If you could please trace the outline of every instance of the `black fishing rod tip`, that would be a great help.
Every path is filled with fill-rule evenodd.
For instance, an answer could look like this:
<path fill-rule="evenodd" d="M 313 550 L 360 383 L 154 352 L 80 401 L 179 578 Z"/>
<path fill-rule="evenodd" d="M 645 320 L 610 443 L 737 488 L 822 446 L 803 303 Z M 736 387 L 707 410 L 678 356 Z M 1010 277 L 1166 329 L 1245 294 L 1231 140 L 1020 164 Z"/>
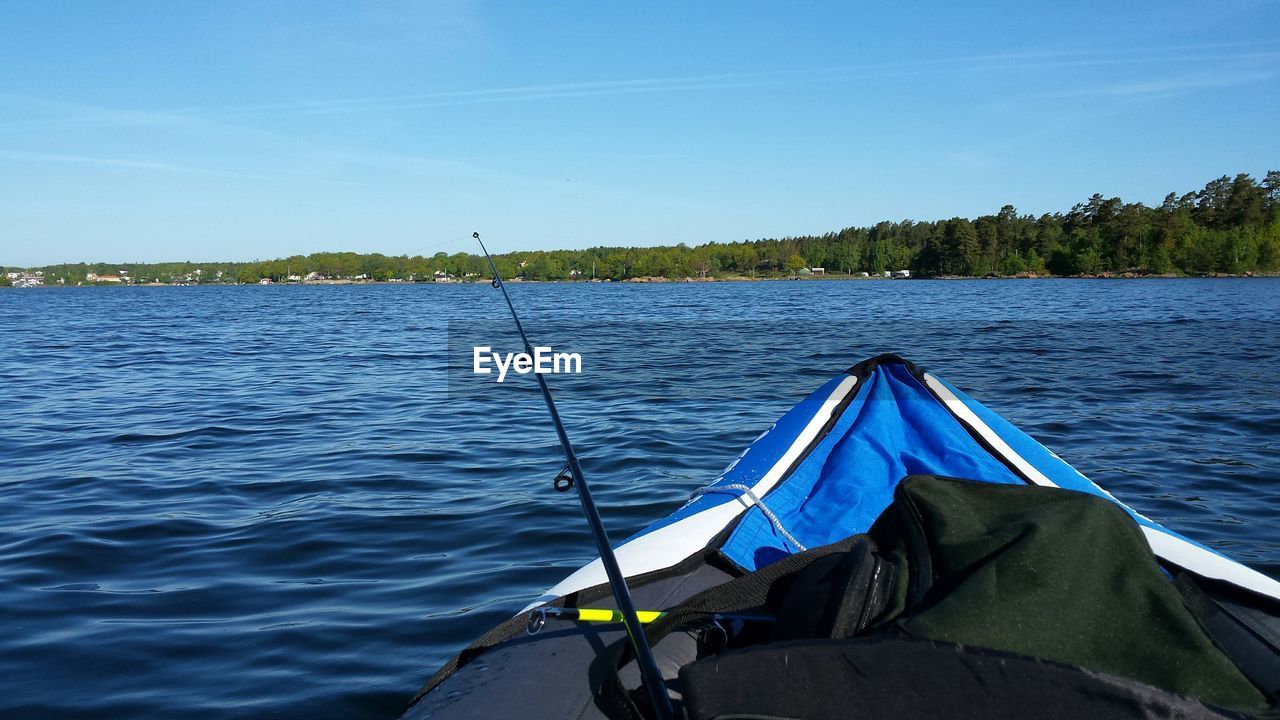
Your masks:
<path fill-rule="evenodd" d="M 474 232 L 473 231 L 472 236 L 474 239 L 478 239 L 481 237 L 480 236 L 478 232 Z"/>

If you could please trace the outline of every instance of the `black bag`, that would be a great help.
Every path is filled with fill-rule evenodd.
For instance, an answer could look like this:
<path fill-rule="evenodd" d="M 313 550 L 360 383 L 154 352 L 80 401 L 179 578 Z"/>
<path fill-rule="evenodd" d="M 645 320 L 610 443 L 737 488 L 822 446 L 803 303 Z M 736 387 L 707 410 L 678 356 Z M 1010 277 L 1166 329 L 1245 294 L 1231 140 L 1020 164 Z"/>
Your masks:
<path fill-rule="evenodd" d="M 776 621 L 771 634 L 773 641 L 818 638 L 843 639 L 853 637 L 863 631 L 881 614 L 895 587 L 896 565 L 882 558 L 873 542 L 864 535 L 856 536 L 849 550 L 816 558 L 791 579 L 785 594 L 774 600 Z"/>

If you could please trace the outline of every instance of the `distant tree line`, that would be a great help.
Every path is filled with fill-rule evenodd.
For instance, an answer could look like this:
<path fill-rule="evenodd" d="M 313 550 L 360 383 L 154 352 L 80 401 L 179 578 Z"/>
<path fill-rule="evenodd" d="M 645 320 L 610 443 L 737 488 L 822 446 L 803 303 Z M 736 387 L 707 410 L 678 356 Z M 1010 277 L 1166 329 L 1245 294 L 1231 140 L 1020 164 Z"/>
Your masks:
<path fill-rule="evenodd" d="M 1246 174 L 1217 178 L 1195 193 L 1170 193 L 1157 208 L 1096 194 L 1062 214 L 1021 215 L 1009 204 L 993 215 L 923 222 L 907 220 L 846 229 L 822 235 L 686 246 L 606 247 L 572 250 L 510 252 L 495 258 L 503 275 L 533 280 L 600 279 L 771 276 L 786 276 L 821 266 L 830 274 L 856 274 L 908 269 L 916 276 L 1005 276 L 1021 274 L 1092 275 L 1101 273 L 1178 274 L 1238 273 L 1280 270 L 1280 171 L 1269 171 L 1261 182 Z M 430 257 L 332 252 L 244 263 L 71 264 L 44 267 L 47 285 L 87 283 L 90 272 L 99 276 L 126 273 L 132 282 L 255 283 L 265 278 L 277 282 L 309 276 L 335 279 L 430 281 L 440 272 L 454 279 L 487 279 L 488 269 L 482 255 L 440 252 Z"/>

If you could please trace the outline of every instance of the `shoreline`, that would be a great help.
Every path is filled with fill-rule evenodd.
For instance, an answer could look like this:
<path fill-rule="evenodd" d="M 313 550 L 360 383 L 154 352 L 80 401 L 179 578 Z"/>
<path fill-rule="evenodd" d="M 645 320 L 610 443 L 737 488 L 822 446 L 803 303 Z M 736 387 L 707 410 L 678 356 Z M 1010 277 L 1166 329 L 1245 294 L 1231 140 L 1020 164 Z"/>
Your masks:
<path fill-rule="evenodd" d="M 888 278 L 877 276 L 830 275 L 822 277 L 769 277 L 679 278 L 651 277 L 620 280 L 530 280 L 516 279 L 506 280 L 510 284 L 557 285 L 581 284 L 598 285 L 645 285 L 786 282 L 845 282 L 956 281 L 979 280 L 983 281 L 1034 280 L 1178 280 L 1213 279 L 1263 279 L 1280 277 L 1280 272 L 1253 272 L 1240 274 L 1208 273 L 1199 275 L 1147 274 L 1125 272 L 1066 276 L 1025 274 L 997 276 L 948 276 L 897 278 Z M 323 286 L 393 286 L 416 285 L 433 286 L 486 285 L 488 281 L 409 282 L 400 280 L 384 281 L 337 279 L 316 281 L 257 283 L 100 283 L 69 285 L 52 284 L 21 287 L 15 286 L 0 286 L 0 290 L 18 289 L 130 288 L 235 287 Z"/>

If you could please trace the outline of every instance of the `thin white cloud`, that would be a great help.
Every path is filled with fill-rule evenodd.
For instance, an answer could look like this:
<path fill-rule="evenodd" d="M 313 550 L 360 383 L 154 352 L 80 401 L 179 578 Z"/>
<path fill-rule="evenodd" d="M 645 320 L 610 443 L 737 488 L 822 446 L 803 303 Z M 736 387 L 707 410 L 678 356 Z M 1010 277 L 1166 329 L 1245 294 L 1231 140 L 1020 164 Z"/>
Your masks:
<path fill-rule="evenodd" d="M 42 163 L 54 163 L 73 164 L 172 173 L 191 173 L 194 169 L 174 164 L 105 157 L 17 151 L 0 149 L 0 158 L 18 161 Z"/>
<path fill-rule="evenodd" d="M 1266 62 L 1280 59 L 1280 50 L 1249 51 L 1213 54 L 1187 54 L 1196 51 L 1257 47 L 1265 43 L 1247 42 L 1101 50 L 1041 51 L 975 55 L 933 59 L 907 60 L 788 71 L 728 73 L 529 85 L 399 96 L 336 99 L 230 108 L 213 112 L 237 117 L 256 116 L 374 112 L 424 108 L 438 108 L 476 104 L 571 98 L 603 97 L 633 94 L 683 92 L 719 89 L 746 89 L 800 82 L 830 82 L 954 73 L 1008 72 L 1073 67 L 1164 64 L 1180 65 L 1231 62 Z"/>
<path fill-rule="evenodd" d="M 834 82 L 961 73 L 990 73 L 1111 66 L 1238 64 L 1264 64 L 1280 59 L 1279 41 L 1248 42 L 1109 49 L 1083 49 L 997 53 L 914 60 L 901 60 L 790 71 L 746 72 L 536 84 L 396 96 L 324 99 L 245 106 L 171 109 L 150 111 L 84 107 L 26 96 L 0 95 L 0 105 L 25 111 L 38 117 L 6 122 L 0 120 L 0 130 L 10 132 L 55 127 L 95 127 L 163 125 L 203 120 L 214 121 L 311 115 L 381 112 L 409 109 L 440 108 L 478 104 L 730 89 L 746 89 L 795 83 Z"/>
<path fill-rule="evenodd" d="M 37 152 L 4 149 L 0 149 L 0 159 L 39 164 L 70 164 L 92 167 L 174 175 L 213 177 L 240 181 L 257 180 L 273 182 L 305 180 L 333 185 L 351 186 L 359 184 L 334 177 L 317 177 L 312 174 L 291 173 L 287 174 L 270 174 L 246 172 L 232 168 L 204 166 L 193 164 L 183 164 L 116 157 Z"/>
<path fill-rule="evenodd" d="M 401 109 L 693 91 L 802 83 L 846 83 L 862 79 L 928 76 L 950 73 L 1008 73 L 1065 67 L 1130 66 L 1149 78 L 1039 93 L 1033 97 L 1071 97 L 1095 95 L 1137 99 L 1268 80 L 1275 74 L 1261 69 L 1280 56 L 1273 42 L 1112 49 L 1018 52 L 917 60 L 898 60 L 850 66 L 779 72 L 733 73 L 538 84 L 387 97 L 350 98 L 250 106 L 173 110 L 113 109 L 22 95 L 0 94 L 0 133 L 32 128 L 139 127 L 164 129 L 201 144 L 179 162 L 158 162 L 148 159 L 0 149 L 0 158 L 35 163 L 76 164 L 151 173 L 200 175 L 240 179 L 354 185 L 352 169 L 366 168 L 414 176 L 457 178 L 472 182 L 534 188 L 559 194 L 616 199 L 668 207 L 703 207 L 684 198 L 593 185 L 586 177 L 568 184 L 563 177 L 532 177 L 454 159 L 339 148 L 251 126 L 254 118 L 329 113 L 387 112 Z M 999 147 L 957 149 L 951 161 L 972 168 L 992 166 Z M 262 158 L 271 157 L 270 166 L 288 169 L 284 173 L 253 174 L 229 164 L 237 156 L 259 170 Z M 1198 71 L 1150 78 L 1153 66 L 1171 74 L 1191 66 Z M 1028 137 L 1004 137 L 1004 143 L 1022 144 Z M 218 142 L 219 151 L 206 150 L 211 140 Z"/>
<path fill-rule="evenodd" d="M 1119 83 L 1109 83 L 1088 87 L 1044 93 L 1037 96 L 1049 98 L 1099 97 L 1127 98 L 1132 99 L 1175 96 L 1202 90 L 1245 85 L 1266 81 L 1277 77 L 1276 72 L 1245 72 L 1220 74 L 1200 73 Z"/>

